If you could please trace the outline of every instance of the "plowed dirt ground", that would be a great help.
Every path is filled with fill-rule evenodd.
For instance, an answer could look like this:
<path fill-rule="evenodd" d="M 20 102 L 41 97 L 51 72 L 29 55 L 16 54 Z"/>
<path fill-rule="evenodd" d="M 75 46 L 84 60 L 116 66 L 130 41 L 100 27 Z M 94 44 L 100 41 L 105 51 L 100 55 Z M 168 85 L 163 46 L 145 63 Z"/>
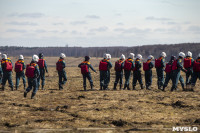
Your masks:
<path fill-rule="evenodd" d="M 179 83 L 179 89 L 175 92 L 170 92 L 171 82 L 169 84 L 165 92 L 158 90 L 156 84 L 156 73 L 154 68 L 153 70 L 153 81 L 152 90 L 140 89 L 139 84 L 135 90 L 120 90 L 114 91 L 112 90 L 114 82 L 115 74 L 114 69 L 111 70 L 111 81 L 109 85 L 110 90 L 104 91 L 99 91 L 99 72 L 95 73 L 91 71 L 95 87 L 95 91 L 89 91 L 89 84 L 87 81 L 88 91 L 83 91 L 82 83 L 83 85 L 82 77 L 80 70 L 77 66 L 84 58 L 66 58 L 67 67 L 66 69 L 68 80 L 62 91 L 58 90 L 58 76 L 55 68 L 55 64 L 58 58 L 54 57 L 48 57 L 46 60 L 49 67 L 49 76 L 46 77 L 46 83 L 45 90 L 39 89 L 35 98 L 36 99 L 30 99 L 31 92 L 25 99 L 23 96 L 24 89 L 21 81 L 19 90 L 11 91 L 7 84 L 5 91 L 0 91 L 0 132 L 10 131 L 13 132 L 125 132 L 138 132 L 142 131 L 153 132 L 171 132 L 173 126 L 196 126 L 200 128 L 200 82 L 198 79 L 195 91 L 193 92 L 183 92 Z M 98 63 L 102 58 L 92 58 L 90 62 L 98 70 Z M 13 81 L 15 85 L 15 74 L 13 71 Z M 30 58 L 25 58 L 26 63 L 30 62 Z M 112 65 L 118 59 L 112 59 Z M 17 58 L 12 58 L 14 63 Z M 143 83 L 144 81 L 144 71 L 143 73 Z M 182 74 L 185 79 L 185 75 L 183 72 Z M 132 76 L 131 78 L 131 85 L 132 83 Z"/>

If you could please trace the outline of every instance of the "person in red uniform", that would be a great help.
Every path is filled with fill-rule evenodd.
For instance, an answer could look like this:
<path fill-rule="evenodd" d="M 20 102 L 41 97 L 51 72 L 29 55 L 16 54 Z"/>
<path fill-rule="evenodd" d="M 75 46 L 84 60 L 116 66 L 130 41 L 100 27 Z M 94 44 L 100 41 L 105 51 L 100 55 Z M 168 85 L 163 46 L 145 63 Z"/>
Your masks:
<path fill-rule="evenodd" d="M 81 68 L 81 72 L 83 77 L 83 85 L 85 92 L 86 90 L 86 78 L 89 80 L 91 88 L 92 91 L 93 89 L 93 82 L 90 71 L 88 70 L 91 69 L 96 73 L 96 71 L 92 66 L 89 61 L 90 59 L 90 57 L 89 56 L 85 56 L 85 60 L 77 66 L 80 68 Z"/>

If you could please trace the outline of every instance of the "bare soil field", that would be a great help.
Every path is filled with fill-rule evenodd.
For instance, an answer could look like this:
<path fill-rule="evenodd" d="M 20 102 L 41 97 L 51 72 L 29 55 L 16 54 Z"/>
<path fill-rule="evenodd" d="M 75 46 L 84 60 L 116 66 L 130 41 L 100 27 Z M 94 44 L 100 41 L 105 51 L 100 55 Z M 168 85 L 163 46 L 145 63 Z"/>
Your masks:
<path fill-rule="evenodd" d="M 172 127 L 181 126 L 190 126 L 188 127 L 196 126 L 200 129 L 200 82 L 198 79 L 195 91 L 193 92 L 183 92 L 179 83 L 179 90 L 170 93 L 171 81 L 166 89 L 166 93 L 157 89 L 156 82 L 157 82 L 155 68 L 153 71 L 153 81 L 152 90 L 140 89 L 138 84 L 136 90 L 120 90 L 114 91 L 112 90 L 115 77 L 114 69 L 111 70 L 111 81 L 109 85 L 110 90 L 104 91 L 99 91 L 100 86 L 99 83 L 99 73 L 95 73 L 91 71 L 95 87 L 95 91 L 83 91 L 83 82 L 80 70 L 77 66 L 84 58 L 78 58 L 66 57 L 67 68 L 66 69 L 68 81 L 61 92 L 58 88 L 58 76 L 55 68 L 55 64 L 58 59 L 57 57 L 47 57 L 46 60 L 49 67 L 49 76 L 46 77 L 46 83 L 45 90 L 38 90 L 35 99 L 30 99 L 31 92 L 25 99 L 23 96 L 24 89 L 23 88 L 22 81 L 20 81 L 20 87 L 18 91 L 11 91 L 7 84 L 5 91 L 0 91 L 0 132 L 70 132 L 145 132 L 172 132 Z M 101 58 L 92 58 L 90 62 L 94 66 L 97 71 L 98 68 L 98 64 Z M 25 59 L 26 63 L 30 62 L 30 57 Z M 15 85 L 15 74 L 13 71 L 13 81 Z M 117 59 L 112 58 L 112 65 Z M 87 80 L 87 86 L 89 90 L 89 83 Z M 17 58 L 12 58 L 14 63 Z M 144 71 L 143 73 L 143 84 L 144 82 Z M 132 83 L 132 76 L 131 78 L 131 85 Z"/>

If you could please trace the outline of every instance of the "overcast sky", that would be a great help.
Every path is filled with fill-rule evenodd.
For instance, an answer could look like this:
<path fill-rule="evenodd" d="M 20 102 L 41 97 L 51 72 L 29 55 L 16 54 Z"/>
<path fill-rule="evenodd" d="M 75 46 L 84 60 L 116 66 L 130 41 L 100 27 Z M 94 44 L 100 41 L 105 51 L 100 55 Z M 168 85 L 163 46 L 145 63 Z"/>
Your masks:
<path fill-rule="evenodd" d="M 64 45 L 73 46 L 82 46 L 86 47 L 99 46 L 132 46 L 154 44 L 170 44 L 190 42 L 200 42 L 200 19 L 199 15 L 200 9 L 200 0 L 0 0 L 0 46 L 66 46 Z"/>

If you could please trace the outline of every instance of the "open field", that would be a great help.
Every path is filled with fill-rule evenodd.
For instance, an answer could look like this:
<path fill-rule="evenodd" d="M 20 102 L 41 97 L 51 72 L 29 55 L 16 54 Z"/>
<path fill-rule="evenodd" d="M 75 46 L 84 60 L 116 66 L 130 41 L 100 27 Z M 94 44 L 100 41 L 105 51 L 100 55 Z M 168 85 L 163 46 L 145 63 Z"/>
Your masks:
<path fill-rule="evenodd" d="M 69 131 L 78 132 L 85 132 L 83 131 L 92 132 L 120 132 L 127 131 L 125 132 L 142 131 L 153 132 L 157 131 L 162 132 L 170 132 L 173 126 L 198 126 L 200 129 L 200 81 L 197 81 L 195 92 L 183 92 L 179 83 L 179 90 L 175 92 L 170 92 L 171 82 L 166 89 L 168 91 L 164 92 L 157 89 L 156 82 L 156 73 L 154 68 L 153 73 L 153 90 L 140 90 L 139 84 L 135 90 L 99 91 L 99 73 L 92 73 L 92 75 L 96 91 L 83 91 L 82 83 L 82 77 L 80 70 L 77 66 L 84 58 L 73 58 L 71 57 L 66 59 L 67 66 L 66 70 L 68 79 L 67 83 L 62 91 L 58 91 L 58 76 L 55 68 L 55 64 L 58 58 L 54 57 L 48 57 L 46 59 L 49 66 L 49 75 L 46 79 L 46 83 L 45 90 L 38 90 L 35 99 L 30 99 L 31 92 L 25 99 L 23 96 L 24 89 L 21 85 L 18 91 L 10 91 L 10 89 L 7 85 L 4 92 L 0 91 L 0 133 L 6 130 L 13 131 L 48 132 L 65 132 Z M 101 58 L 92 58 L 90 62 L 96 69 Z M 113 68 L 111 71 L 111 81 L 109 85 L 109 89 L 113 87 L 115 75 Z M 26 63 L 30 62 L 30 58 L 25 58 Z M 13 72 L 13 81 L 15 84 L 15 75 Z M 112 59 L 113 66 L 116 59 Z M 12 58 L 14 63 L 17 59 Z M 89 84 L 87 81 L 88 88 L 89 90 Z M 22 86 L 22 81 L 19 82 Z M 143 83 L 144 81 L 144 74 L 143 76 Z"/>

